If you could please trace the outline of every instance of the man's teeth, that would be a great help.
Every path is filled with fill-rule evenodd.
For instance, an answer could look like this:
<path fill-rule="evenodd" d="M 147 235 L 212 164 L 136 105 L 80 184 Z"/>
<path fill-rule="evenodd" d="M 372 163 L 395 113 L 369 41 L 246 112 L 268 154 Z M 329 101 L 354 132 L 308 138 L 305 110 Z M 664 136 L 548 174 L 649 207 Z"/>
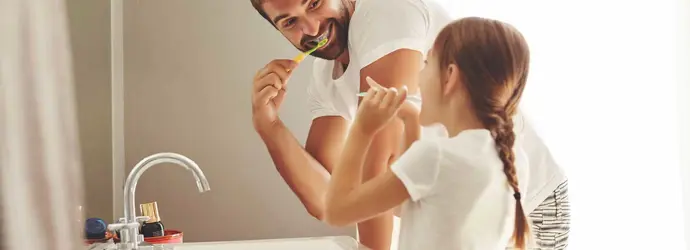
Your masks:
<path fill-rule="evenodd" d="M 324 32 L 321 36 L 316 39 L 317 44 L 319 42 L 320 42 L 328 37 L 329 33 L 327 30 L 326 32 Z"/>

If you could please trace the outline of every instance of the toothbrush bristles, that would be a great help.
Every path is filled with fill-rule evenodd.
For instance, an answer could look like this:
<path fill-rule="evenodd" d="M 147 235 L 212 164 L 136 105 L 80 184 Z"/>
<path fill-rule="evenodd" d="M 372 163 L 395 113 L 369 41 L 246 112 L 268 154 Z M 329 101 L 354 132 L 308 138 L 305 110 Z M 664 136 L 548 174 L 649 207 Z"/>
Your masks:
<path fill-rule="evenodd" d="M 305 59 L 306 56 L 309 55 L 318 49 L 324 46 L 328 41 L 328 39 L 326 38 L 321 39 L 316 46 L 308 51 L 302 53 L 292 59 L 298 63 Z"/>
<path fill-rule="evenodd" d="M 317 48 L 319 48 L 323 46 L 327 43 L 328 39 L 326 38 L 322 38 L 324 39 L 321 39 L 317 45 Z"/>

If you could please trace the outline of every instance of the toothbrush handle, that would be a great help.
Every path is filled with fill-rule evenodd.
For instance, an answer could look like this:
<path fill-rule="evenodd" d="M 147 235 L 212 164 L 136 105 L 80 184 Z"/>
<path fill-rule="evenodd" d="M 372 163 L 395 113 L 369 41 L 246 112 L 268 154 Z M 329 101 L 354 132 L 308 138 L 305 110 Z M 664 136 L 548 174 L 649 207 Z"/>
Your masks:
<path fill-rule="evenodd" d="M 300 53 L 300 54 L 294 57 L 293 60 L 294 61 L 298 63 L 299 63 L 305 59 L 306 58 L 306 54 L 304 53 Z"/>

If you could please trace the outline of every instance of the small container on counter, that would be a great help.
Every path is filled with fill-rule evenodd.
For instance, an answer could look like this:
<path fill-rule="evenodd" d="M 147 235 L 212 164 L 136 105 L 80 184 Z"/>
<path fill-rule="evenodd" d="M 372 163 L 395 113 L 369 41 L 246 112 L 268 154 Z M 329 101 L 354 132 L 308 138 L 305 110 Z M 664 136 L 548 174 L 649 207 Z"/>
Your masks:
<path fill-rule="evenodd" d="M 85 238 L 91 240 L 97 240 L 104 239 L 106 238 L 107 224 L 102 219 L 98 218 L 90 218 L 86 220 L 85 227 Z"/>
<path fill-rule="evenodd" d="M 140 204 L 140 209 L 143 216 L 148 216 L 150 220 L 143 222 L 139 232 L 144 235 L 144 238 L 153 237 L 159 237 L 165 235 L 165 229 L 163 224 L 161 220 L 157 205 L 157 202 L 148 203 Z"/>

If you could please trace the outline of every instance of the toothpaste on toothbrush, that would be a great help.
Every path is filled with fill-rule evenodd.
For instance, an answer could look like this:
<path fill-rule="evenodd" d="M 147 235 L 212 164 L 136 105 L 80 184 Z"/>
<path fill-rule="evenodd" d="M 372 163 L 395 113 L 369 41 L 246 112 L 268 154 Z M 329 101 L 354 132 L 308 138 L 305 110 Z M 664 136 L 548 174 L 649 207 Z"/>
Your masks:
<path fill-rule="evenodd" d="M 313 48 L 303 53 L 301 53 L 292 60 L 298 63 L 300 63 L 302 61 L 309 55 L 318 49 L 321 48 L 327 44 L 328 40 L 327 36 L 328 32 L 325 32 L 323 35 L 318 38 L 319 41 L 317 45 Z"/>

